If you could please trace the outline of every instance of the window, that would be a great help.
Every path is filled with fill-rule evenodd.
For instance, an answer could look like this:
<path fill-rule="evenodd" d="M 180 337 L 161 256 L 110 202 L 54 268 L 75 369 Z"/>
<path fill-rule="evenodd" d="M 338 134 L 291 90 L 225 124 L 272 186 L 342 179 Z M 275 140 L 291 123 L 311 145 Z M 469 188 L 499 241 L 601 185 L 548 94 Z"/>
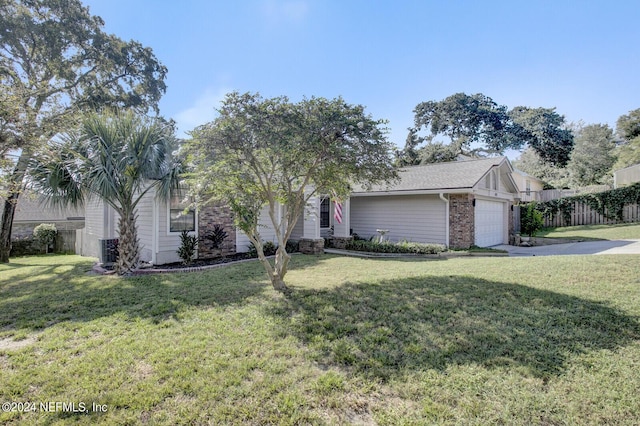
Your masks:
<path fill-rule="evenodd" d="M 323 228 L 329 228 L 330 226 L 330 200 L 329 198 L 325 198 L 321 200 L 320 211 L 320 227 Z"/>
<path fill-rule="evenodd" d="M 530 195 L 531 193 L 531 181 L 527 179 L 526 182 L 526 195 Z"/>
<path fill-rule="evenodd" d="M 492 170 L 486 175 L 485 180 L 485 188 L 493 190 L 497 190 L 498 184 L 498 176 L 496 171 Z"/>
<path fill-rule="evenodd" d="M 185 208 L 188 207 L 191 201 L 186 195 L 186 191 L 182 190 L 176 190 L 172 189 L 171 192 L 169 206 L 169 232 L 195 231 L 195 211 L 190 208 L 185 211 Z"/>

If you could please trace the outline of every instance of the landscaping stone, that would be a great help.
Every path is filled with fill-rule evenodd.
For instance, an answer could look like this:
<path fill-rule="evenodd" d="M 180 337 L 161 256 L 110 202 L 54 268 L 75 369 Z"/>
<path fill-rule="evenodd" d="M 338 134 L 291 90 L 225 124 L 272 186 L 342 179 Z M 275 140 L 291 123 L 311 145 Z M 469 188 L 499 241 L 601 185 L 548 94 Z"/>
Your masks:
<path fill-rule="evenodd" d="M 308 239 L 304 238 L 299 241 L 299 251 L 304 254 L 324 254 L 324 238 L 316 239 Z"/>

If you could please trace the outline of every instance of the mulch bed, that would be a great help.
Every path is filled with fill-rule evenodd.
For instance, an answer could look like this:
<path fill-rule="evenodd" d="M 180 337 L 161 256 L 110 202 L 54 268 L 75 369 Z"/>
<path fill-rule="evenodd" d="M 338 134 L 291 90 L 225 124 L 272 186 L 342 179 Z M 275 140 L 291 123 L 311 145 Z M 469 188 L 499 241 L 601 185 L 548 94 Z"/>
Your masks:
<path fill-rule="evenodd" d="M 193 261 L 188 265 L 186 265 L 181 262 L 177 262 L 168 264 L 152 266 L 144 269 L 176 269 L 195 268 L 221 264 L 239 261 L 240 260 L 255 259 L 258 257 L 253 257 L 247 253 L 238 253 L 230 255 L 207 259 L 198 259 Z"/>
<path fill-rule="evenodd" d="M 161 265 L 150 265 L 144 266 L 135 271 L 132 275 L 144 275 L 161 273 L 180 272 L 188 272 L 205 270 L 214 268 L 231 263 L 239 263 L 257 259 L 257 257 L 253 257 L 247 253 L 237 253 L 231 255 L 208 259 L 200 259 L 194 260 L 189 266 L 179 262 Z M 106 268 L 101 265 L 96 264 L 93 268 L 93 272 L 105 275 L 114 274 L 113 268 Z"/>

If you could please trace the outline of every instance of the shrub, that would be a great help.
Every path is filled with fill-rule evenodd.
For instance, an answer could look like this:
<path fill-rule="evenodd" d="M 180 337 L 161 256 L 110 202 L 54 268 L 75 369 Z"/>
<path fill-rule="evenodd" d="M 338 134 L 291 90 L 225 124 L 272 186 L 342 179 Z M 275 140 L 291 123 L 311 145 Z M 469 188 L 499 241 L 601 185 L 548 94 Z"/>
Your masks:
<path fill-rule="evenodd" d="M 265 256 L 270 256 L 275 255 L 277 248 L 277 247 L 274 243 L 270 241 L 265 241 L 267 242 L 263 242 L 263 251 Z M 249 249 L 248 253 L 253 257 L 257 257 L 257 250 L 254 244 L 250 243 L 248 247 Z"/>
<path fill-rule="evenodd" d="M 204 235 L 203 238 L 211 242 L 211 248 L 215 249 L 220 248 L 223 241 L 228 235 L 220 225 L 215 225 L 213 230 Z"/>
<path fill-rule="evenodd" d="M 287 253 L 294 253 L 299 251 L 299 241 L 295 240 L 288 240 L 285 247 Z"/>
<path fill-rule="evenodd" d="M 353 240 L 347 243 L 346 249 L 349 250 L 370 252 L 379 253 L 394 253 L 417 254 L 436 254 L 445 251 L 445 247 L 440 244 L 428 244 L 406 241 L 395 243 L 387 241 L 381 242 L 361 240 Z"/>
<path fill-rule="evenodd" d="M 34 228 L 33 234 L 37 242 L 43 245 L 47 254 L 49 252 L 49 248 L 55 241 L 58 232 L 55 224 L 42 223 Z"/>
<path fill-rule="evenodd" d="M 528 204 L 522 211 L 521 218 L 521 232 L 526 235 L 530 237 L 534 236 L 536 232 L 542 228 L 544 224 L 543 216 L 542 212 L 538 211 L 536 207 L 536 203 L 533 202 Z"/>
<path fill-rule="evenodd" d="M 183 260 L 183 264 L 187 265 L 191 264 L 196 253 L 197 248 L 199 240 L 197 236 L 189 234 L 188 231 L 182 231 L 180 236 L 181 244 L 177 252 L 178 256 Z"/>

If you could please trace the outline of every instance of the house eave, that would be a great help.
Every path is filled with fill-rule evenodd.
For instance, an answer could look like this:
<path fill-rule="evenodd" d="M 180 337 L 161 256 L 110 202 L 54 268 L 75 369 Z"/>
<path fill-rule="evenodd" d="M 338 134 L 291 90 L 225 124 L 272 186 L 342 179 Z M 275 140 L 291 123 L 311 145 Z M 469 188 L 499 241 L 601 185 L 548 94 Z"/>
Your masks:
<path fill-rule="evenodd" d="M 355 192 L 351 193 L 351 197 L 361 197 L 378 196 L 401 195 L 438 195 L 442 193 L 449 194 L 471 193 L 474 189 L 470 187 L 468 188 L 446 188 L 414 190 L 395 190 L 383 191 L 361 192 Z"/>

